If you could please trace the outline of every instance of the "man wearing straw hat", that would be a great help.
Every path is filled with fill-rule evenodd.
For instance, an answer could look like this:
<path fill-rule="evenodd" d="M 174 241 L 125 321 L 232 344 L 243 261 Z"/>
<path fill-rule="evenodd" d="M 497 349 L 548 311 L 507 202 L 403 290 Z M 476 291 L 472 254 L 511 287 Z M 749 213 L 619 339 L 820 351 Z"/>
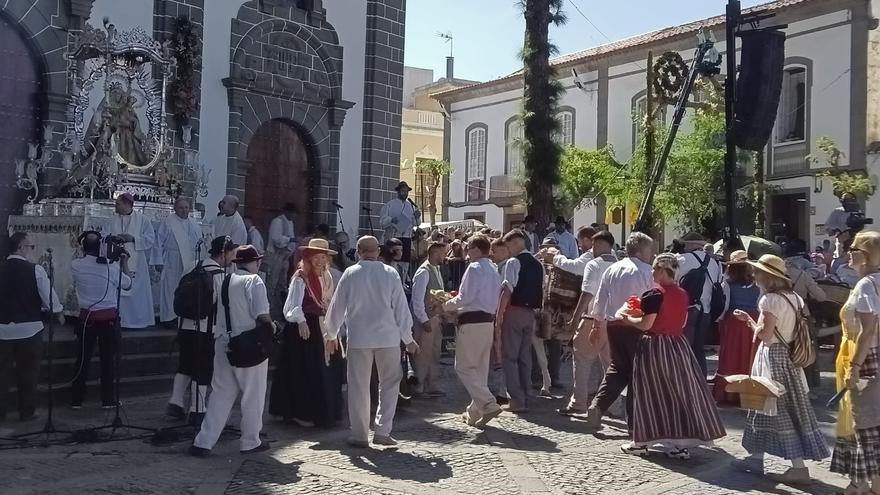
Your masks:
<path fill-rule="evenodd" d="M 397 442 L 390 436 L 398 398 L 399 384 L 402 377 L 400 342 L 405 343 L 407 352 L 414 354 L 420 350 L 412 335 L 412 317 L 399 276 L 393 268 L 379 261 L 379 242 L 374 236 L 363 236 L 356 242 L 360 262 L 344 271 L 326 314 L 325 342 L 327 351 L 332 354 L 338 350 L 337 336 L 342 325 L 346 325 L 348 334 L 347 363 L 348 405 L 351 433 L 348 444 L 361 448 L 368 447 L 370 400 L 370 383 L 374 362 L 378 373 L 379 402 L 375 418 L 375 432 L 372 442 L 377 445 L 394 446 Z"/>

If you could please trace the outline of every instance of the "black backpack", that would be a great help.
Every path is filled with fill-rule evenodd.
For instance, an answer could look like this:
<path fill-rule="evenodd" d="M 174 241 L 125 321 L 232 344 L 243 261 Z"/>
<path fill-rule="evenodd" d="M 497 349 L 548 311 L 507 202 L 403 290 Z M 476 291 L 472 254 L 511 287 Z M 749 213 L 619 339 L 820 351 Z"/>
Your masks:
<path fill-rule="evenodd" d="M 224 271 L 218 267 L 204 267 L 200 261 L 194 269 L 182 277 L 174 293 L 173 307 L 175 314 L 179 317 L 194 320 L 201 320 L 214 314 L 214 275 Z"/>
<path fill-rule="evenodd" d="M 720 317 L 724 310 L 726 300 L 721 282 L 712 280 L 708 272 L 708 265 L 712 258 L 707 254 L 701 262 L 696 254 L 692 252 L 691 254 L 700 262 L 700 267 L 687 272 L 680 280 L 680 286 L 689 294 L 689 304 L 692 306 L 699 306 L 701 310 L 705 310 L 702 305 L 701 299 L 707 277 L 711 283 L 711 295 L 709 312 L 710 316 L 710 321 L 715 321 Z"/>

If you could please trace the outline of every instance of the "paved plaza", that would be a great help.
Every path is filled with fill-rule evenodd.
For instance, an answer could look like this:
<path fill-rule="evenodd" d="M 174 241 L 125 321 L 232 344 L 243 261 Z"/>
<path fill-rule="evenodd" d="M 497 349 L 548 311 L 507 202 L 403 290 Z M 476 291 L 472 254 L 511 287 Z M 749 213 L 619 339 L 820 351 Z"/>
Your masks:
<path fill-rule="evenodd" d="M 816 482 L 800 489 L 774 484 L 753 475 L 736 473 L 728 467 L 730 459 L 743 453 L 740 443 L 744 413 L 732 407 L 722 412 L 729 432 L 716 449 L 697 449 L 689 461 L 671 460 L 658 453 L 643 459 L 621 453 L 618 446 L 627 439 L 623 422 L 608 420 L 596 435 L 586 434 L 583 419 L 559 417 L 552 411 L 564 403 L 563 398 L 535 400 L 532 412 L 518 417 L 505 412 L 484 431 L 466 426 L 459 418 L 467 399 L 448 360 L 444 360 L 443 382 L 450 395 L 441 401 L 415 401 L 395 420 L 394 435 L 400 442 L 399 449 L 355 449 L 345 446 L 346 429 L 315 430 L 279 423 L 267 416 L 264 432 L 274 448 L 265 453 L 247 456 L 239 455 L 237 435 L 225 434 L 208 460 L 186 456 L 187 438 L 166 446 L 153 446 L 147 439 L 0 450 L 1 494 L 309 494 L 511 494 L 743 494 L 831 494 L 847 483 L 843 478 L 828 472 L 829 461 L 808 464 Z M 124 414 L 132 424 L 161 427 L 175 424 L 162 417 L 166 396 L 125 399 Z M 78 428 L 110 422 L 114 414 L 87 403 L 82 410 L 60 409 L 57 425 Z M 835 418 L 820 405 L 829 396 L 831 375 L 824 374 L 824 388 L 817 392 L 817 416 L 831 442 Z M 42 427 L 42 418 L 26 424 L 12 422 L 0 423 L 0 437 Z M 771 459 L 769 470 L 780 472 L 787 467 L 780 459 Z M 832 355 L 823 352 L 826 363 Z M 192 435 L 184 429 L 181 436 Z"/>

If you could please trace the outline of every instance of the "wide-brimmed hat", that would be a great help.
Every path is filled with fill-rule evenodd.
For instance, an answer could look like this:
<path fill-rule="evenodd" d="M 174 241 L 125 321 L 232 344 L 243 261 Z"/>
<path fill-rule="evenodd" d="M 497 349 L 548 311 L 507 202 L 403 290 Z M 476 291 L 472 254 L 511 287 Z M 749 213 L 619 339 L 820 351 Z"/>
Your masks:
<path fill-rule="evenodd" d="M 404 188 L 408 191 L 412 191 L 412 188 L 405 181 L 401 181 L 394 189 L 395 191 L 399 191 Z"/>
<path fill-rule="evenodd" d="M 262 259 L 263 257 L 257 250 L 254 246 L 250 245 L 243 245 L 238 248 L 235 255 L 234 263 L 239 264 L 245 264 Z"/>
<path fill-rule="evenodd" d="M 769 254 L 765 254 L 756 261 L 746 261 L 755 268 L 776 277 L 781 278 L 790 282 L 791 280 L 787 274 L 785 261 L 777 256 Z"/>
<path fill-rule="evenodd" d="M 326 239 L 318 238 L 314 238 L 309 241 L 308 245 L 299 247 L 299 250 L 306 251 L 311 251 L 322 252 L 331 255 L 335 255 L 339 253 L 331 249 L 329 243 Z"/>
<path fill-rule="evenodd" d="M 731 252 L 727 264 L 742 264 L 748 262 L 748 255 L 746 251 L 742 250 L 738 250 Z"/>

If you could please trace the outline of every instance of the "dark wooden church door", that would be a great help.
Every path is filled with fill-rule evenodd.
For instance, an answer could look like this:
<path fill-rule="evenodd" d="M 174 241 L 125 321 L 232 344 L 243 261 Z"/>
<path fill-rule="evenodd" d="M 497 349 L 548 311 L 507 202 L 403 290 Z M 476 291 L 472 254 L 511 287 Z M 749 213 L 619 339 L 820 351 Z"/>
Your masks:
<path fill-rule="evenodd" d="M 281 213 L 281 208 L 287 203 L 293 203 L 297 210 L 295 228 L 297 236 L 304 235 L 311 219 L 311 171 L 308 146 L 298 131 L 287 123 L 279 120 L 273 120 L 262 124 L 254 134 L 248 147 L 247 158 L 251 164 L 246 177 L 245 196 L 245 215 L 250 216 L 269 244 L 268 230 L 271 220 Z"/>
<path fill-rule="evenodd" d="M 27 43 L 18 30 L 6 18 L 0 17 L 0 67 L 0 120 L 3 124 L 0 128 L 0 255 L 6 257 L 8 215 L 18 213 L 24 196 L 16 187 L 16 159 L 25 159 L 28 153 L 28 142 L 37 137 L 37 131 L 40 115 L 39 101 L 41 79 L 37 66 Z"/>

